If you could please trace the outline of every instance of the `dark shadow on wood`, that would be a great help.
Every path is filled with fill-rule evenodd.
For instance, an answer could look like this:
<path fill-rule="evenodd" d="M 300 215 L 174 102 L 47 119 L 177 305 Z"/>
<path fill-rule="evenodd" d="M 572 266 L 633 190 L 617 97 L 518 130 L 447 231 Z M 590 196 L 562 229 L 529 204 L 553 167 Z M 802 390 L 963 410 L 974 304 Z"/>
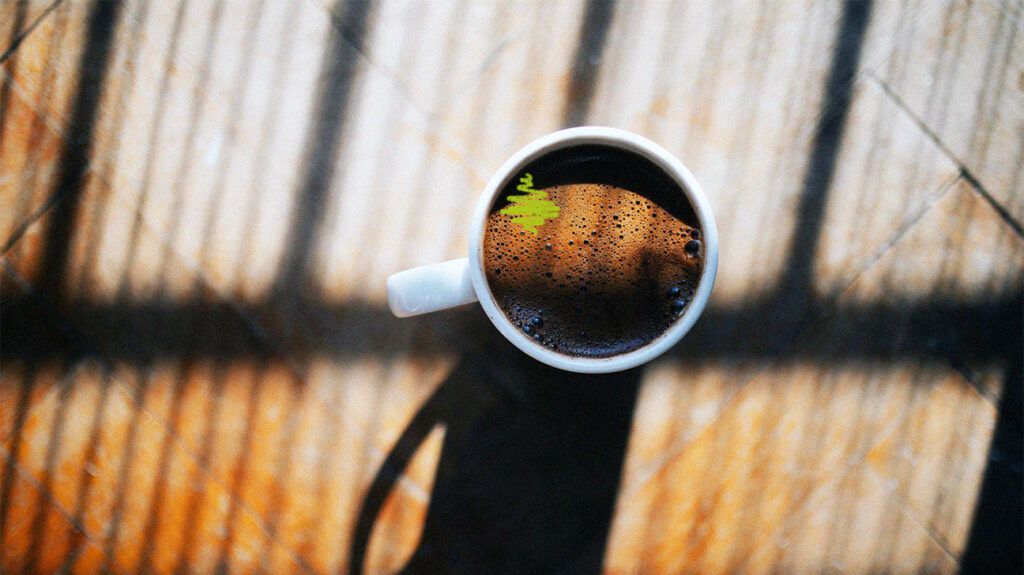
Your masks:
<path fill-rule="evenodd" d="M 584 18 L 571 70 L 571 76 L 562 115 L 562 123 L 564 127 L 580 126 L 585 122 L 592 102 L 595 84 L 609 30 L 614 16 L 615 0 L 588 0 Z"/>
<path fill-rule="evenodd" d="M 14 318 L 6 307 L 0 315 L 0 333 L 3 339 L 0 348 L 14 345 L 24 351 L 15 358 L 5 358 L 2 362 L 6 373 L 23 372 L 18 391 L 18 397 L 13 410 L 3 414 L 11 428 L 9 441 L 5 447 L 6 454 L 2 474 L 2 489 L 0 493 L 0 533 L 6 532 L 9 527 L 9 512 L 18 472 L 14 466 L 24 440 L 23 431 L 29 409 L 37 375 L 45 366 L 71 366 L 83 358 L 86 354 L 77 337 L 69 330 L 68 325 L 53 313 L 51 308 L 37 299 L 28 299 Z M 35 329 L 18 329 L 25 324 L 32 324 Z"/>
<path fill-rule="evenodd" d="M 86 43 L 79 60 L 78 92 L 75 97 L 67 132 L 67 145 L 60 160 L 53 194 L 54 204 L 49 213 L 50 223 L 44 244 L 38 289 L 40 293 L 57 301 L 61 295 L 61 287 L 66 275 L 67 261 L 86 171 L 92 151 L 94 131 L 100 99 L 103 93 L 114 36 L 119 22 L 122 3 L 117 0 L 98 0 L 90 12 L 85 35 Z"/>
<path fill-rule="evenodd" d="M 822 232 L 821 228 L 851 105 L 854 78 L 857 71 L 872 8 L 871 0 L 846 0 L 835 42 L 820 115 L 814 133 L 809 162 L 800 193 L 793 236 L 788 249 L 788 258 L 779 284 L 780 300 L 780 313 L 788 316 L 803 315 L 810 311 L 802 305 L 813 293 L 813 266 Z"/>
<path fill-rule="evenodd" d="M 401 573 L 600 573 L 624 460 L 640 376 L 640 369 L 605 375 L 572 374 L 544 366 L 516 349 L 494 330 L 480 310 L 475 310 L 460 329 L 479 343 L 469 344 L 459 363 L 416 414 L 387 457 L 362 503 L 352 544 L 350 574 L 363 573 L 373 526 L 386 498 L 426 437 L 439 424 L 446 430 L 421 541 Z"/>
<path fill-rule="evenodd" d="M 258 358 L 254 363 L 253 380 L 248 383 L 249 392 L 245 400 L 245 416 L 240 438 L 243 445 L 233 460 L 227 486 L 230 499 L 228 512 L 224 520 L 225 530 L 217 556 L 215 573 L 229 573 L 231 565 L 231 554 L 237 543 L 242 492 L 249 470 L 249 455 L 255 443 L 255 429 L 258 407 L 257 402 L 261 389 L 263 368 L 266 362 Z M 256 0 L 250 4 L 245 26 L 245 35 L 237 48 L 241 54 L 241 61 L 232 81 L 230 109 L 241 110 L 250 94 L 252 69 L 258 47 L 257 43 L 260 26 L 265 14 L 266 0 Z M 238 422 L 221 415 L 220 408 L 224 402 L 225 388 L 229 386 L 228 363 L 217 359 L 213 366 L 214 381 L 211 387 L 214 391 L 213 405 L 207 418 L 208 426 L 203 440 L 204 444 L 199 466 L 207 465 L 214 457 L 214 441 L 221 429 Z M 217 161 L 215 181 L 212 188 L 217 194 L 226 187 L 229 172 L 239 151 L 246 147 L 238 145 L 241 113 L 230 119 L 224 132 L 225 143 Z M 215 243 L 215 223 L 217 215 L 225 209 L 234 209 L 217 200 L 215 209 L 210 210 L 204 223 L 202 249 L 199 259 L 201 267 L 206 267 L 211 259 L 210 254 Z M 196 533 L 200 532 L 201 498 L 194 498 L 191 506 L 194 510 L 183 527 L 186 540 L 195 545 Z M 215 343 L 224 348 L 232 348 L 240 343 L 230 333 L 218 335 L 223 339 Z M 190 557 L 184 551 L 180 556 L 176 572 L 183 573 L 188 571 Z M 238 265 L 249 265 L 249 261 L 240 261 Z M 275 98 L 272 88 L 269 99 Z"/>
<path fill-rule="evenodd" d="M 382 306 L 363 302 L 304 301 L 312 316 L 345 319 L 329 329 L 298 339 L 258 332 L 252 319 L 276 315 L 274 301 L 232 305 L 216 299 L 82 302 L 54 314 L 53 297 L 60 294 L 76 212 L 119 4 L 100 1 L 90 17 L 79 92 L 71 117 L 69 147 L 59 166 L 54 223 L 45 244 L 40 296 L 6 299 L 0 319 L 0 360 L 36 364 L 82 357 L 81 340 L 96 344 L 103 359 L 146 367 L 155 360 L 177 360 L 185 366 L 199 360 L 263 362 L 268 354 L 302 358 L 319 355 L 335 359 L 460 354 L 458 365 L 416 415 L 385 460 L 363 502 L 352 544 L 352 572 L 361 573 L 377 515 L 395 483 L 431 430 L 443 424 L 445 436 L 423 537 L 405 572 L 599 572 L 636 398 L 639 371 L 594 378 L 571 375 L 535 363 L 503 341 L 477 310 L 447 312 L 433 317 L 397 320 Z M 1020 570 L 1021 400 L 1021 297 L 1015 292 L 980 295 L 972 299 L 895 298 L 888 302 L 843 304 L 829 311 L 865 345 L 834 350 L 829 360 L 839 365 L 898 359 L 944 363 L 952 356 L 970 363 L 1001 365 L 1010 360 L 992 452 L 963 565 L 965 572 L 991 572 L 992 566 Z M 813 265 L 851 101 L 851 91 L 870 14 L 871 2 L 846 2 L 800 202 L 788 266 L 779 287 L 747 298 L 740 304 L 710 307 L 691 335 L 667 357 L 690 367 L 740 361 L 814 361 L 815 352 L 784 344 L 771 330 L 780 314 L 804 316 L 830 305 L 812 294 Z M 307 168 L 298 196 L 276 294 L 299 295 L 314 273 L 311 268 L 334 173 L 370 3 L 346 1 L 334 21 L 306 145 Z M 589 0 L 574 62 L 563 122 L 572 126 L 586 119 L 614 10 L 612 1 Z M 14 457 L 5 465 L 0 520 L 7 519 Z M 15 420 L 15 453 L 31 383 L 31 368 Z M 119 501 L 123 503 L 128 467 L 120 474 Z M 134 435 L 124 459 L 126 467 L 134 458 Z M 66 337 L 67 326 L 79 326 L 88 332 Z M 158 500 L 148 519 L 155 522 L 163 502 Z M 288 476 L 290 454 L 283 459 L 281 476 Z M 141 567 L 156 543 L 151 536 Z M 992 334 L 1010 334 L 1009 343 L 996 338 Z M 244 457 L 235 483 L 244 478 Z M 157 467 L 167 470 L 166 453 Z M 158 482 L 154 498 L 165 490 Z"/>
<path fill-rule="evenodd" d="M 1007 310 L 1013 324 L 1005 331 L 992 333 L 997 339 L 992 343 L 1005 353 L 1008 365 L 999 404 L 998 417 L 989 450 L 989 455 L 967 545 L 961 561 L 961 572 L 967 574 L 1024 573 L 1024 549 L 1022 545 L 1024 530 L 1024 419 L 1021 412 L 1024 407 L 1024 337 L 1020 320 L 1024 317 L 1024 300 L 1018 298 L 1013 310 Z"/>
<path fill-rule="evenodd" d="M 66 137 L 67 144 L 59 160 L 54 187 L 50 194 L 50 223 L 44 239 L 37 290 L 40 298 L 34 301 L 27 310 L 30 316 L 51 315 L 63 299 L 63 285 L 67 264 L 67 259 L 89 157 L 91 153 L 99 103 L 104 90 L 113 40 L 119 24 L 121 3 L 116 1 L 95 1 L 90 9 L 85 30 L 86 42 L 78 62 L 77 92 L 74 97 Z M 57 466 L 66 420 L 67 401 L 72 387 L 71 382 L 66 381 L 58 386 L 58 405 L 53 426 L 49 429 L 44 466 L 39 482 L 41 491 L 48 497 L 53 491 L 53 483 L 60 479 Z M 40 505 L 35 511 L 29 533 L 26 572 L 34 572 L 45 544 L 47 515 L 51 510 L 49 505 Z M 16 452 L 11 453 L 4 479 L 11 479 Z M 7 307 L 0 322 L 7 323 L 14 309 Z M 3 513 L 9 509 L 10 492 L 4 492 Z M 17 338 L 21 325 L 14 330 Z M 46 336 L 36 331 L 35 337 Z M 69 370 L 71 363 L 64 363 Z M 12 330 L 4 329 L 5 335 Z"/>
<path fill-rule="evenodd" d="M 280 333 L 258 333 L 246 316 L 258 317 L 269 312 L 266 303 L 245 307 L 209 297 L 181 302 L 128 302 L 124 304 L 82 304 L 62 314 L 62 320 L 79 327 L 99 345 L 105 358 L 142 367 L 156 361 L 206 360 L 245 361 L 256 359 L 252 351 L 269 336 L 271 341 L 263 344 L 282 357 L 318 356 L 341 360 L 365 357 L 430 357 L 458 351 L 458 343 L 451 338 L 451 312 L 406 319 L 394 318 L 385 306 L 356 301 L 340 304 L 306 302 L 314 314 L 345 319 L 327 330 L 292 338 Z M 829 312 L 842 320 L 847 329 L 865 343 L 862 347 L 836 350 L 835 361 L 840 364 L 899 358 L 945 362 L 953 351 L 964 360 L 990 364 L 1002 361 L 1003 354 L 992 346 L 991 334 L 1020 328 L 1019 318 L 1011 315 L 1020 292 L 981 294 L 971 300 L 894 298 L 884 303 L 840 303 Z M 792 345 L 779 349 L 771 331 L 755 331 L 773 311 L 777 301 L 769 294 L 761 294 L 735 306 L 711 305 L 685 340 L 665 357 L 692 366 L 738 361 L 772 359 L 781 363 L 814 359 Z M 30 343 L 29 333 L 48 329 L 35 318 L 37 306 L 31 298 L 13 298 L 5 302 L 5 311 L 0 318 L 0 360 L 9 361 L 27 357 L 66 355 L 64 339 L 47 339 L 44 348 Z M 249 343 L 221 348 L 193 345 L 195 323 L 207 324 L 214 333 Z M 907 330 L 896 335 L 892 326 L 899 324 Z"/>
<path fill-rule="evenodd" d="M 307 294 L 319 236 L 328 206 L 329 193 L 336 178 L 336 165 L 345 123 L 345 115 L 358 70 L 359 53 L 351 38 L 361 43 L 372 4 L 369 0 L 343 0 L 333 11 L 309 129 L 305 140 L 303 157 L 304 171 L 291 216 L 285 251 L 275 284 L 275 293 L 291 297 Z"/>

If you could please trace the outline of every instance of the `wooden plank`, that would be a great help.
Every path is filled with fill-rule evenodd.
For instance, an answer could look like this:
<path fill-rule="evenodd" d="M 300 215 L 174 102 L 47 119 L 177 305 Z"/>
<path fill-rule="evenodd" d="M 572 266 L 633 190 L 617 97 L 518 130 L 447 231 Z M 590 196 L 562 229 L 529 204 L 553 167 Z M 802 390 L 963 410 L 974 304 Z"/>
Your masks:
<path fill-rule="evenodd" d="M 229 0 L 179 3 L 126 2 L 121 10 L 90 133 L 74 134 L 76 104 L 91 3 L 64 2 L 3 62 L 4 116 L 0 173 L 2 239 L 20 234 L 3 259 L 4 314 L 33 297 L 61 210 L 43 210 L 59 189 L 53 177 L 77 150 L 89 150 L 87 169 L 65 201 L 76 202 L 64 277 L 66 319 L 105 363 L 6 362 L 0 377 L 3 445 L 32 478 L 66 472 L 69 482 L 44 481 L 47 491 L 109 549 L 64 543 L 60 522 L 43 521 L 55 544 L 39 559 L 47 568 L 71 557 L 74 570 L 131 569 L 143 561 L 162 573 L 186 562 L 197 570 L 337 571 L 347 566 L 354 518 L 382 461 L 426 400 L 459 362 L 483 356 L 490 327 L 477 315 L 454 312 L 412 324 L 387 319 L 383 280 L 394 270 L 463 255 L 470 207 L 490 174 L 515 148 L 587 111 L 586 121 L 628 128 L 662 143 L 689 165 L 707 188 L 722 232 L 722 267 L 710 316 L 729 325 L 699 325 L 678 350 L 645 371 L 604 568 L 610 572 L 747 571 L 954 571 L 966 537 L 1004 368 L 996 350 L 982 358 L 947 325 L 929 353 L 900 358 L 901 310 L 948 309 L 1021 293 L 1021 239 L 960 174 L 963 167 L 1019 223 L 1016 85 L 1020 11 L 1001 3 L 874 3 L 859 35 L 860 65 L 835 61 L 836 39 L 850 22 L 842 6 L 825 2 L 614 3 L 608 28 L 587 29 L 595 3 L 431 4 L 290 3 Z M 367 560 L 370 571 L 397 571 L 417 545 L 442 447 L 436 431 L 398 481 L 372 533 Z M 771 341 L 794 257 L 805 257 L 813 274 L 793 328 L 810 326 L 793 346 Z M 18 520 L 55 510 L 20 487 L 13 487 Z M 881 336 L 854 314 L 891 314 L 893 334 Z M 822 194 L 821 211 L 808 218 L 801 206 L 808 194 Z M 574 92 L 580 69 L 594 73 L 592 86 Z M 26 332 L 41 350 L 66 348 Z M 803 233 L 815 243 L 790 246 Z M 145 494 L 126 498 L 126 484 Z M 155 536 L 167 549 L 146 548 Z"/>
<path fill-rule="evenodd" d="M 936 4 L 939 9 L 915 14 L 912 30 L 895 39 L 896 48 L 891 57 L 864 71 L 891 92 L 893 97 L 961 164 L 965 167 L 1019 224 L 1024 218 L 1024 182 L 1021 171 L 1024 160 L 1024 106 L 1020 106 L 1021 76 L 1024 69 L 1024 21 L 1019 4 L 1005 1 L 975 2 L 953 0 Z"/>
<path fill-rule="evenodd" d="M 629 458 L 606 566 L 613 572 L 675 572 L 685 567 L 708 572 L 730 572 L 740 569 L 762 572 L 832 565 L 857 571 L 879 568 L 873 560 L 898 570 L 955 569 L 955 559 L 962 551 L 996 413 L 991 398 L 1002 384 L 998 370 L 977 374 L 969 382 L 951 364 L 928 367 L 894 357 L 888 365 L 873 362 L 842 364 L 831 359 L 838 349 L 879 344 L 857 328 L 866 319 L 825 313 L 796 344 L 813 352 L 814 363 L 764 370 L 723 406 L 711 402 L 718 415 L 695 432 L 687 419 L 701 419 L 709 403 L 695 390 L 669 394 L 694 400 L 667 409 L 662 402 L 665 391 L 644 392 L 637 409 Z M 925 292 L 936 298 L 951 288 L 950 298 L 969 292 L 1018 292 L 1024 284 L 1024 243 L 965 181 L 948 190 L 922 218 L 838 298 L 836 306 L 851 301 L 883 302 Z M 678 421 L 685 435 L 671 459 L 659 458 L 667 442 L 656 443 L 666 421 Z M 691 387 L 680 368 L 674 387 Z M 860 489 L 870 489 L 874 494 L 862 507 Z M 885 553 L 869 554 L 869 544 L 885 545 Z M 892 346 L 897 343 L 901 324 L 894 320 Z M 933 246 L 943 241 L 947 248 L 937 252 Z M 655 464 L 640 459 L 648 451 Z M 951 264 L 978 261 L 979 266 Z M 654 380 L 644 385 L 666 386 Z"/>

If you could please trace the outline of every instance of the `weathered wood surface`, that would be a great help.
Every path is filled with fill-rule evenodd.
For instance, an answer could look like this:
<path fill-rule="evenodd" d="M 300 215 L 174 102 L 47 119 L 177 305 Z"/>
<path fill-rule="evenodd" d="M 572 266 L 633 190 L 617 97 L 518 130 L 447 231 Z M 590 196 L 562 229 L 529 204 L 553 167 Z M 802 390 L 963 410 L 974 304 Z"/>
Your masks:
<path fill-rule="evenodd" d="M 632 2 L 469 2 L 208 0 L 96 2 L 30 0 L 0 4 L 0 212 L 3 342 L 0 386 L 3 571 L 335 572 L 361 564 L 371 573 L 452 560 L 437 545 L 463 546 L 462 566 L 502 565 L 515 552 L 547 571 L 630 573 L 956 572 L 967 547 L 1002 395 L 1019 378 L 1024 272 L 1024 11 L 1019 3 L 997 0 Z M 396 270 L 463 255 L 470 207 L 490 174 L 517 148 L 545 133 L 576 123 L 631 129 L 663 144 L 692 168 L 710 196 L 721 231 L 720 277 L 706 316 L 676 350 L 641 371 L 592 381 L 552 375 L 507 349 L 475 309 L 407 320 L 392 319 L 384 303 L 384 280 Z"/>

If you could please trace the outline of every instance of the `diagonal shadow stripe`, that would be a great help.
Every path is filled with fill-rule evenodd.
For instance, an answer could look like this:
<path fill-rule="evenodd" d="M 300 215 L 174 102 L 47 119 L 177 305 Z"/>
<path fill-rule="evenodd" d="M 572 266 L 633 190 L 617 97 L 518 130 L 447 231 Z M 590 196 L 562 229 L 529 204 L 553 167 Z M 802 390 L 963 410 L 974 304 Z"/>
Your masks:
<path fill-rule="evenodd" d="M 89 16 L 86 36 L 88 40 L 79 60 L 80 77 L 66 138 L 68 145 L 61 158 L 51 202 L 55 202 L 49 216 L 51 221 L 43 250 L 39 284 L 39 291 L 48 297 L 58 298 L 66 274 L 67 260 L 86 172 L 93 145 L 93 135 L 108 68 L 107 62 L 110 56 L 122 6 L 120 1 L 99 0 L 95 4 Z"/>
<path fill-rule="evenodd" d="M 797 300 L 805 299 L 813 288 L 813 266 L 821 235 L 821 227 L 851 106 L 853 83 L 858 67 L 872 7 L 872 1 L 848 0 L 844 3 L 842 16 L 833 50 L 830 69 L 819 119 L 815 128 L 809 162 L 800 193 L 793 236 L 788 249 L 788 257 L 778 289 L 785 297 Z"/>
<path fill-rule="evenodd" d="M 586 121 L 592 101 L 596 81 L 608 35 L 614 15 L 615 0 L 588 0 L 585 15 L 571 69 L 571 75 L 562 116 L 562 123 L 564 127 L 581 125 Z"/>
<path fill-rule="evenodd" d="M 316 252 L 316 240 L 322 228 L 332 183 L 336 180 L 336 162 L 345 125 L 345 115 L 358 69 L 359 57 L 358 47 L 365 31 L 372 2 L 364 0 L 347 0 L 332 14 L 330 31 L 323 57 L 323 63 L 310 126 L 304 145 L 304 172 L 299 189 L 286 242 L 286 250 L 275 285 L 277 293 L 295 293 L 303 289 L 310 276 L 312 261 Z"/>
<path fill-rule="evenodd" d="M 67 145 L 59 161 L 53 190 L 50 195 L 50 224 L 43 241 L 38 292 L 47 306 L 62 300 L 67 260 L 86 172 L 92 149 L 99 104 L 104 88 L 114 38 L 120 21 L 121 2 L 98 0 L 90 7 L 85 36 L 87 40 L 78 62 L 78 80 L 68 127 Z M 57 424 L 50 429 L 44 467 L 40 482 L 46 492 L 52 492 L 53 482 L 61 477 L 56 465 L 58 441 L 66 421 L 63 400 L 56 416 Z M 45 532 L 46 506 L 39 506 L 34 515 L 30 529 L 25 572 L 35 572 L 47 542 Z M 4 491 L 0 498 L 0 529 L 7 524 L 7 512 L 10 505 L 13 457 L 3 469 Z M 24 419 L 25 401 L 20 400 L 15 419 L 19 425 Z M 11 452 L 15 453 L 22 438 L 20 433 L 15 436 Z M 66 398 L 67 388 L 60 390 L 61 399 Z M 27 398 L 27 388 L 21 392 Z"/>
<path fill-rule="evenodd" d="M 992 345 L 990 333 L 1018 333 L 1020 293 L 1010 292 L 971 299 L 896 299 L 889 302 L 843 305 L 835 313 L 856 319 L 855 330 L 869 345 L 839 349 L 834 361 L 856 363 L 878 360 L 907 359 L 945 362 L 950 352 L 984 363 L 1004 362 L 1006 350 Z M 171 326 L 171 330 L 188 330 L 195 320 L 213 322 L 204 329 L 223 330 L 231 337 L 260 338 L 243 318 L 267 314 L 273 303 L 258 303 L 241 307 L 217 302 L 156 300 L 147 302 L 87 303 L 67 311 L 66 320 L 101 334 L 104 356 L 121 361 L 179 360 L 188 352 L 193 359 L 196 346 L 181 350 L 176 345 L 188 340 L 187 333 L 139 333 L 138 326 Z M 821 232 L 820 227 L 850 105 L 850 83 L 855 73 L 871 7 L 870 2 L 847 2 L 826 90 L 826 100 L 804 184 L 788 270 L 780 291 L 793 287 L 809 292 L 814 258 Z M 277 284 L 281 290 L 294 290 L 310 277 L 310 263 L 331 183 L 335 178 L 333 167 L 344 126 L 343 117 L 354 73 L 354 58 L 325 59 L 324 82 L 314 108 L 314 123 L 306 141 L 309 163 L 289 237 L 289 252 Z M 309 304 L 315 315 L 347 318 L 339 328 L 302 341 L 303 349 L 281 340 L 279 352 L 301 356 L 314 353 L 339 359 L 454 353 L 459 347 L 442 337 L 413 339 L 408 335 L 431 325 L 430 319 L 394 320 L 383 306 L 365 302 L 338 303 L 313 301 Z M 740 305 L 711 307 L 692 337 L 708 343 L 675 350 L 674 357 L 688 365 L 768 358 L 784 361 L 813 361 L 815 356 L 796 349 L 784 353 L 738 341 L 717 326 L 741 326 L 747 317 L 767 317 L 778 302 L 770 294 L 751 298 Z M 574 65 L 569 99 L 564 117 L 567 124 L 583 122 L 589 109 L 598 67 L 612 17 L 613 3 L 591 0 Z M 35 323 L 32 316 L 39 311 L 30 298 L 4 302 L 5 310 L 0 319 L 0 358 L 6 360 L 66 354 L 71 343 L 57 338 L 50 347 L 28 349 L 19 343 Z M 346 3 L 341 20 L 347 22 L 329 44 L 339 50 L 348 50 L 340 40 L 365 27 L 367 3 Z M 255 347 L 239 345 L 222 348 L 199 346 L 199 359 L 216 357 L 219 361 L 253 360 L 245 350 Z M 84 167 L 72 163 L 61 171 L 60 181 L 78 182 Z M 58 252 L 46 268 L 59 280 L 65 265 Z M 95 113 L 95 100 L 83 113 L 83 125 L 90 132 Z M 898 341 L 892 338 L 892 324 L 904 321 L 910 326 Z M 72 216 L 63 234 L 54 237 L 70 243 Z M 1011 337 L 1009 347 L 1020 351 L 1019 335 Z M 409 348 L 395 347 L 394 342 L 416 342 Z M 439 324 L 450 325 L 451 315 L 442 315 Z M 47 253 L 59 251 L 56 243 L 48 243 Z M 316 347 L 311 351 L 305 347 L 312 339 Z"/>

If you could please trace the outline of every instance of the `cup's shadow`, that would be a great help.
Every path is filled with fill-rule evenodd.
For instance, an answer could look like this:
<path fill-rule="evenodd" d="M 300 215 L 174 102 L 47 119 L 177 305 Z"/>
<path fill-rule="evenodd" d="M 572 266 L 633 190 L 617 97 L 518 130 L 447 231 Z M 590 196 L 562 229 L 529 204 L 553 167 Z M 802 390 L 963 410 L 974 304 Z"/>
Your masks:
<path fill-rule="evenodd" d="M 437 424 L 446 429 L 421 540 L 401 573 L 600 573 L 614 507 L 640 378 L 640 369 L 605 375 L 581 375 L 550 368 L 525 355 L 500 336 L 478 309 L 457 311 L 460 358 L 456 366 L 410 421 L 377 473 L 361 505 L 350 550 L 350 574 L 363 573 L 371 532 L 385 500 L 420 445 Z"/>

